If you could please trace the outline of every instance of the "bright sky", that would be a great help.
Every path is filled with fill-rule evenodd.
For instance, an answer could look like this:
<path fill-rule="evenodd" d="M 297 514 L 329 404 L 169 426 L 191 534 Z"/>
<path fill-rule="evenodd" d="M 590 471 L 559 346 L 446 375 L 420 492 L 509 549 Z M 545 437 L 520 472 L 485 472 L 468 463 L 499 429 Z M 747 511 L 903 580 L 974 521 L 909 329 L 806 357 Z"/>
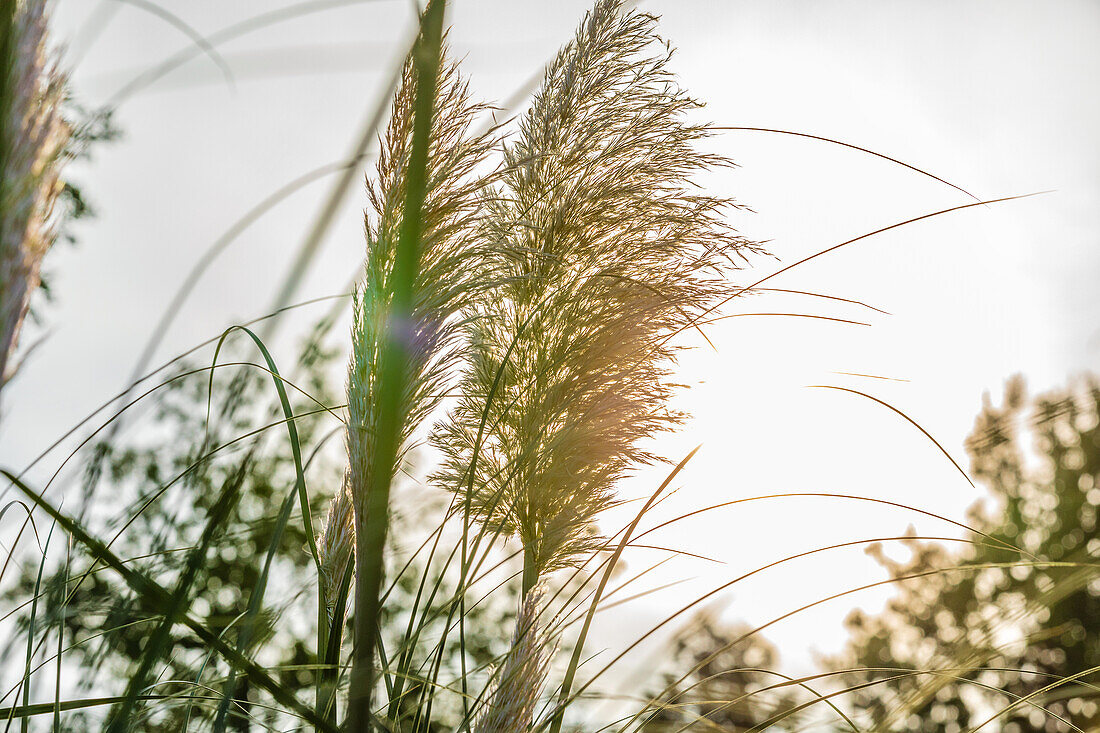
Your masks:
<path fill-rule="evenodd" d="M 660 449 L 676 460 L 698 443 L 704 445 L 662 511 L 662 519 L 716 502 L 782 492 L 837 492 L 903 502 L 962 521 L 967 507 L 981 496 L 918 430 L 887 408 L 852 393 L 804 388 L 825 383 L 865 391 L 911 415 L 966 468 L 963 443 L 985 390 L 998 397 L 1004 378 L 1021 371 L 1039 391 L 1100 363 L 1097 230 L 1100 223 L 1100 103 L 1094 88 L 1100 65 L 1100 7 L 1091 2 L 726 2 L 641 2 L 662 17 L 660 30 L 679 50 L 674 65 L 683 85 L 707 104 L 704 117 L 720 125 L 777 128 L 836 138 L 904 160 L 988 199 L 1053 189 L 1043 196 L 960 211 L 861 241 L 769 281 L 770 287 L 818 292 L 858 301 L 889 312 L 780 292 L 739 302 L 725 313 L 798 312 L 861 321 L 869 326 L 778 316 L 732 318 L 708 327 L 711 342 L 683 358 L 683 379 L 696 386 L 679 400 L 696 418 Z M 122 387 L 143 344 L 185 274 L 206 248 L 242 214 L 285 183 L 347 154 L 374 105 L 409 21 L 408 2 L 375 1 L 333 7 L 240 37 L 218 48 L 237 76 L 232 89 L 211 59 L 200 57 L 125 102 L 117 115 L 124 140 L 97 148 L 95 160 L 77 172 L 100 216 L 79 228 L 80 246 L 55 253 L 48 262 L 59 303 L 49 311 L 50 336 L 5 396 L 0 465 L 20 467 L 90 410 Z M 831 245 L 910 218 L 971 201 L 960 192 L 881 159 L 816 141 L 754 132 L 724 132 L 711 143 L 742 166 L 709 182 L 754 209 L 735 221 L 749 238 L 765 240 L 780 262 L 760 257 L 742 276 L 747 283 Z M 650 587 L 691 576 L 697 579 L 615 612 L 598 637 L 612 648 L 709 588 L 785 555 L 832 543 L 901 534 L 911 522 L 922 535 L 957 535 L 949 524 L 865 503 L 801 498 L 743 504 L 702 515 L 647 539 L 724 562 L 677 559 L 645 578 Z M 332 181 L 312 183 L 251 226 L 204 277 L 158 351 L 159 362 L 241 320 L 264 313 Z M 508 98 L 570 36 L 587 2 L 454 2 L 452 42 L 477 90 L 494 101 Z M 180 30 L 129 3 L 58 1 L 56 26 L 74 51 L 85 52 L 74 72 L 77 93 L 89 106 L 102 103 L 134 76 L 188 44 Z M 730 589 L 728 615 L 761 624 L 810 601 L 886 577 L 857 547 L 798 561 Z M 840 622 L 853 604 L 880 607 L 885 590 L 833 602 L 767 630 L 793 669 L 807 670 L 813 653 L 835 651 L 844 638 Z M 295 299 L 340 293 L 362 258 L 361 186 L 355 186 Z M 206 35 L 272 7 L 269 0 L 162 2 Z M 646 471 L 623 492 L 647 495 L 662 476 Z M 627 559 L 635 571 L 665 555 L 641 551 Z M 92 45 L 82 27 L 103 29 Z"/>

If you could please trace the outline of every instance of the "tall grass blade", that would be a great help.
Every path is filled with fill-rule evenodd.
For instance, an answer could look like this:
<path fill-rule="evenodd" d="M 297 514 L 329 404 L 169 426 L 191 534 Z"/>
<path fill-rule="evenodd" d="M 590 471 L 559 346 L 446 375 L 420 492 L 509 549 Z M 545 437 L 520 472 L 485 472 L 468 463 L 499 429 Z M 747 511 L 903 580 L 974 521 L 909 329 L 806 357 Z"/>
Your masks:
<path fill-rule="evenodd" d="M 854 389 L 830 385 L 811 385 L 811 388 L 830 389 L 859 395 L 886 407 L 906 420 L 915 427 L 931 441 L 967 481 L 971 487 L 976 488 L 973 481 L 966 472 L 937 440 L 924 428 L 912 418 L 899 409 L 880 399 Z"/>
<path fill-rule="evenodd" d="M 349 389 L 350 419 L 348 445 L 355 507 L 356 541 L 355 625 L 347 723 L 350 730 L 365 731 L 370 727 L 375 678 L 374 653 L 379 624 L 383 557 L 389 520 L 389 492 L 402 441 L 408 430 L 409 407 L 405 392 L 412 386 L 406 363 L 421 356 L 413 351 L 431 345 L 431 341 L 416 343 L 438 326 L 418 322 L 416 283 L 420 276 L 421 238 L 425 230 L 421 217 L 429 187 L 429 152 L 441 59 L 444 1 L 432 0 L 420 19 L 420 34 L 412 55 L 411 69 L 415 72 L 409 151 L 404 176 L 404 203 L 390 271 L 384 276 L 382 293 L 364 292 L 360 304 Z M 379 337 L 367 344 L 363 328 L 370 318 L 381 318 Z M 377 415 L 364 414 L 362 407 L 376 405 Z M 363 389 L 376 380 L 376 392 Z M 368 298 L 381 296 L 382 302 L 369 302 Z M 364 434 L 369 425 L 374 434 Z"/>
<path fill-rule="evenodd" d="M 46 563 L 47 553 L 52 535 L 57 523 L 53 522 L 47 535 L 45 546 L 39 562 L 34 588 L 34 592 L 28 624 L 24 674 L 21 683 L 22 687 L 23 705 L 26 706 L 30 704 L 30 690 L 34 652 L 34 643 L 37 626 L 37 611 L 43 573 Z M 27 733 L 28 721 L 24 718 L 21 722 L 21 733 Z"/>
<path fill-rule="evenodd" d="M 888 161 L 939 182 L 964 194 L 975 201 L 980 201 L 979 197 L 956 185 L 927 171 L 887 155 L 850 143 L 831 138 L 795 131 L 758 127 L 736 126 L 716 126 L 712 129 L 727 131 L 749 131 L 794 136 L 828 143 L 844 147 L 868 154 Z"/>

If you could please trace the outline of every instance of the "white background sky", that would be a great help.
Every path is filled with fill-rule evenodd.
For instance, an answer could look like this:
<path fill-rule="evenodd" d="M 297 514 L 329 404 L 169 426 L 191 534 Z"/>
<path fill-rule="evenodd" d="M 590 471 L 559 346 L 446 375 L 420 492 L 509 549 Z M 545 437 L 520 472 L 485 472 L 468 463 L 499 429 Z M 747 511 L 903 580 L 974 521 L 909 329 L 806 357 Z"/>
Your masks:
<path fill-rule="evenodd" d="M 717 351 L 700 347 L 683 359 L 683 379 L 697 385 L 679 401 L 695 420 L 660 449 L 674 458 L 703 443 L 667 513 L 755 495 L 794 491 L 846 492 L 910 504 L 960 520 L 979 496 L 921 434 L 890 411 L 855 395 L 804 388 L 821 382 L 867 391 L 913 416 L 966 467 L 963 443 L 985 390 L 998 397 L 1005 377 L 1021 371 L 1038 392 L 1100 363 L 1099 221 L 1100 217 L 1099 5 L 1093 2 L 767 2 L 643 2 L 640 7 L 662 16 L 660 31 L 679 49 L 673 67 L 715 124 L 781 128 L 837 138 L 902 159 L 987 198 L 1054 189 L 1045 196 L 958 212 L 860 242 L 774 279 L 772 287 L 816 291 L 869 303 L 893 315 L 818 299 L 777 294 L 740 302 L 725 312 L 796 311 L 866 321 L 870 328 L 794 318 L 734 318 L 709 327 Z M 90 410 L 121 388 L 145 340 L 186 272 L 208 246 L 246 210 L 295 177 L 345 156 L 376 99 L 410 21 L 410 3 L 378 1 L 333 8 L 253 33 L 218 47 L 238 77 L 232 90 L 211 60 L 200 57 L 123 104 L 116 117 L 125 139 L 100 148 L 78 176 L 100 216 L 79 227 L 79 248 L 62 248 L 47 261 L 59 302 L 47 312 L 52 333 L 5 395 L 0 465 L 20 467 Z M 825 247 L 908 218 L 968 202 L 965 196 L 926 177 L 854 151 L 800 138 L 726 131 L 710 143 L 742 166 L 708 182 L 756 211 L 737 215 L 736 224 L 747 237 L 765 241 L 781 262 L 760 257 L 742 277 L 748 282 Z M 905 512 L 819 499 L 784 499 L 721 510 L 661 533 L 658 543 L 720 559 L 724 566 L 678 559 L 648 578 L 653 585 L 688 576 L 698 580 L 617 611 L 600 636 L 612 647 L 708 587 L 784 555 L 833 542 L 899 534 L 912 522 L 922 534 L 957 534 L 952 527 Z M 266 309 L 330 184 L 328 179 L 304 188 L 250 228 L 205 276 L 158 351 L 158 362 Z M 452 4 L 452 43 L 477 91 L 493 101 L 507 98 L 570 36 L 587 2 L 459 2 Z M 101 103 L 133 76 L 186 45 L 188 40 L 164 21 L 121 1 L 61 0 L 55 9 L 59 36 L 81 51 L 90 20 L 104 25 L 74 71 L 76 93 L 89 105 Z M 727 594 L 730 616 L 761 623 L 811 600 L 885 577 L 858 549 L 821 555 L 763 575 Z M 296 299 L 340 293 L 362 258 L 362 187 L 357 183 Z M 843 639 L 841 621 L 854 601 L 876 609 L 886 591 L 835 602 L 768 630 L 794 670 L 807 670 L 813 651 L 835 651 Z M 189 0 L 162 3 L 204 34 L 274 7 L 272 2 Z M 648 493 L 661 476 L 647 471 L 623 490 L 628 495 Z M 628 559 L 635 570 L 660 556 L 640 553 Z M 836 371 L 881 375 L 907 382 L 849 377 Z M 275 350 L 291 358 L 290 339 Z"/>

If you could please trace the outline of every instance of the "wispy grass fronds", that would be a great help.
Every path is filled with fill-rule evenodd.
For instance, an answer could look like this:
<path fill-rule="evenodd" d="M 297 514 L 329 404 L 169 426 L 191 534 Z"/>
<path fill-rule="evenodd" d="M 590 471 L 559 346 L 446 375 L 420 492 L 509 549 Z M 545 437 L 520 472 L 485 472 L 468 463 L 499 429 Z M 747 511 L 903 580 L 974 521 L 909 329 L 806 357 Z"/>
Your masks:
<path fill-rule="evenodd" d="M 353 501 L 350 484 L 350 473 L 345 470 L 343 480 L 331 500 L 324 528 L 317 541 L 319 576 L 318 580 L 317 657 L 322 665 L 316 680 L 316 713 L 335 724 L 336 720 L 335 697 L 339 679 L 337 666 L 341 648 L 347 600 L 353 565 L 355 537 Z"/>
<path fill-rule="evenodd" d="M 446 460 L 436 480 L 463 494 L 474 516 L 519 537 L 525 549 L 524 590 L 534 587 L 538 577 L 587 556 L 600 544 L 591 527 L 594 516 L 614 503 L 613 487 L 633 467 L 656 459 L 642 447 L 645 439 L 674 427 L 683 418 L 665 405 L 672 391 L 670 369 L 677 347 L 668 340 L 731 290 L 727 278 L 740 256 L 755 249 L 724 221 L 733 201 L 701 193 L 692 182 L 696 175 L 729 162 L 698 149 L 709 128 L 686 120 L 700 105 L 678 87 L 667 66 L 672 53 L 655 32 L 655 17 L 623 9 L 617 0 L 599 0 L 548 69 L 514 139 L 504 147 L 506 166 L 501 182 L 484 201 L 488 213 L 480 233 L 502 275 L 497 285 L 467 311 L 472 355 L 452 418 L 435 436 Z"/>
<path fill-rule="evenodd" d="M 474 134 L 470 127 L 485 108 L 473 101 L 455 66 L 442 57 L 443 2 L 431 2 L 421 18 L 421 35 L 407 62 L 368 196 L 373 216 L 368 217 L 365 279 L 355 298 L 351 361 L 348 380 L 349 420 L 347 442 L 356 539 L 356 628 L 348 723 L 352 729 L 366 729 L 373 678 L 372 652 L 377 632 L 382 565 L 388 517 L 388 490 L 415 429 L 436 406 L 456 362 L 461 331 L 456 318 L 485 281 L 474 233 L 479 212 L 477 171 L 493 144 L 491 133 Z"/>
<path fill-rule="evenodd" d="M 406 172 L 411 144 L 414 71 L 411 63 L 406 66 L 404 80 L 398 92 L 374 177 L 367 183 L 371 215 L 366 222 L 367 250 L 364 281 L 354 297 L 353 347 L 348 379 L 349 412 L 348 447 L 351 490 L 358 511 L 375 471 L 396 472 L 398 464 L 377 467 L 371 454 L 371 438 L 377 433 L 379 364 L 382 348 L 391 331 L 404 342 L 407 385 L 401 397 L 400 462 L 413 431 L 439 403 L 446 382 L 458 358 L 460 327 L 454 316 L 468 306 L 485 273 L 472 227 L 478 216 L 477 186 L 472 174 L 490 150 L 490 137 L 471 135 L 470 126 L 484 108 L 470 100 L 468 89 L 454 65 L 446 62 L 441 68 L 427 173 L 427 189 L 421 216 L 419 267 L 413 286 L 414 296 L 411 314 L 398 322 L 393 313 L 393 272 L 406 188 Z"/>
<path fill-rule="evenodd" d="M 54 206 L 63 188 L 59 175 L 69 132 L 61 111 L 65 79 L 51 59 L 47 46 L 46 0 L 8 0 L 0 10 L 0 389 L 14 371 L 12 359 L 33 291 L 39 286 L 41 261 L 56 239 Z"/>
<path fill-rule="evenodd" d="M 336 610 L 336 601 L 344 571 L 354 552 L 354 539 L 353 510 L 349 475 L 345 473 L 344 481 L 332 498 L 322 533 L 318 538 L 318 550 L 320 570 L 320 594 L 328 620 L 330 623 Z"/>
<path fill-rule="evenodd" d="M 523 599 L 510 647 L 496 676 L 495 686 L 490 694 L 484 711 L 474 726 L 474 733 L 515 733 L 530 730 L 541 690 L 556 648 L 543 629 L 540 620 L 546 587 L 538 585 Z"/>

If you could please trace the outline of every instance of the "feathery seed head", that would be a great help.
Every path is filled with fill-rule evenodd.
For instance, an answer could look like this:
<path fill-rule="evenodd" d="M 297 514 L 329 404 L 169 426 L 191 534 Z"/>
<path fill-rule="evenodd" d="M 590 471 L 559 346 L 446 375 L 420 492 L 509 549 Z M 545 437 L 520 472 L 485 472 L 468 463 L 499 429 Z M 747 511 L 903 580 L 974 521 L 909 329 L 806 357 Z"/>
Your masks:
<path fill-rule="evenodd" d="M 344 571 L 353 554 L 355 531 L 353 521 L 353 507 L 350 489 L 350 476 L 345 472 L 344 480 L 331 501 L 324 528 L 318 539 L 318 556 L 321 574 L 321 594 L 327 609 L 329 623 L 333 620 L 336 601 Z"/>
<path fill-rule="evenodd" d="M 70 132 L 61 114 L 65 79 L 50 59 L 46 38 L 46 0 L 15 0 L 5 3 L 0 13 L 0 387 L 11 375 L 12 367 L 10 363 L 29 304 L 30 296 L 38 286 L 41 261 L 56 238 L 54 205 L 63 187 L 59 174 Z"/>
<path fill-rule="evenodd" d="M 531 590 L 523 600 L 510 647 L 501 666 L 495 675 L 495 685 L 487 700 L 485 708 L 474 727 L 475 733 L 524 733 L 530 730 L 542 686 L 557 647 L 541 628 L 540 619 L 542 602 L 545 595 L 545 586 L 540 584 Z"/>
<path fill-rule="evenodd" d="M 370 214 L 366 222 L 367 253 L 364 279 L 355 296 L 351 362 L 348 376 L 350 485 L 358 519 L 374 470 L 396 472 L 397 466 L 376 467 L 370 453 L 378 418 L 377 382 L 383 345 L 396 329 L 407 348 L 403 349 L 406 389 L 402 399 L 400 442 L 405 446 L 413 430 L 438 404 L 443 387 L 456 362 L 460 328 L 455 319 L 485 278 L 472 234 L 479 211 L 475 173 L 495 140 L 490 133 L 471 133 L 472 122 L 487 109 L 473 102 L 456 66 L 445 58 L 440 69 L 429 147 L 426 196 L 422 210 L 418 270 L 414 284 L 411 312 L 399 318 L 392 314 L 393 273 L 406 189 L 406 175 L 411 147 L 416 70 L 410 56 L 395 98 L 375 172 L 367 185 Z"/>
<path fill-rule="evenodd" d="M 708 129 L 684 118 L 699 105 L 677 86 L 667 67 L 671 52 L 654 31 L 655 17 L 622 9 L 619 0 L 600 0 L 547 70 L 541 87 L 504 152 L 507 163 L 501 182 L 487 197 L 480 232 L 500 278 L 466 313 L 472 354 L 461 385 L 461 399 L 450 420 L 434 437 L 447 462 L 436 478 L 441 484 L 465 494 L 476 516 L 519 536 L 540 574 L 568 565 L 592 551 L 600 540 L 591 530 L 594 517 L 615 502 L 613 487 L 632 467 L 656 459 L 640 446 L 643 440 L 675 426 L 683 417 L 668 409 L 670 367 L 677 348 L 668 340 L 733 289 L 727 277 L 739 257 L 758 248 L 740 237 L 723 220 L 733 201 L 700 193 L 692 177 L 729 161 L 697 150 Z"/>

